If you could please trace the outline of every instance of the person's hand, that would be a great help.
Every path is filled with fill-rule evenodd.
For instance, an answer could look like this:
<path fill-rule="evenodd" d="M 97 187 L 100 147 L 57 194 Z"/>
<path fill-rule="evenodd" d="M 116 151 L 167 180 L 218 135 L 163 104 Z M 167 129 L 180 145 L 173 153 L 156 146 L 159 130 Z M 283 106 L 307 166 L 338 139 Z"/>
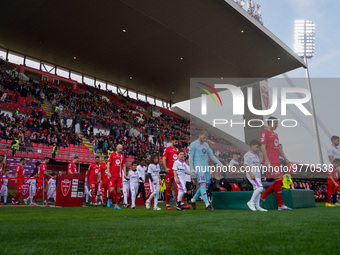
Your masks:
<path fill-rule="evenodd" d="M 268 160 L 269 161 L 265 160 L 264 167 L 265 165 L 268 169 L 270 165 L 270 161 Z"/>
<path fill-rule="evenodd" d="M 169 173 L 170 169 L 166 167 L 165 168 L 165 172 L 168 173 Z"/>
<path fill-rule="evenodd" d="M 154 180 L 153 183 L 155 186 L 157 184 Z"/>
<path fill-rule="evenodd" d="M 177 184 L 180 184 L 180 182 L 178 178 L 175 179 L 177 180 L 175 180 Z"/>
<path fill-rule="evenodd" d="M 15 179 L 15 183 L 16 185 L 18 181 L 16 180 L 18 179 Z"/>
<path fill-rule="evenodd" d="M 335 182 L 335 187 L 339 188 L 338 187 L 340 186 L 336 183 Z"/>
<path fill-rule="evenodd" d="M 102 187 L 102 181 L 101 179 L 100 184 Z"/>

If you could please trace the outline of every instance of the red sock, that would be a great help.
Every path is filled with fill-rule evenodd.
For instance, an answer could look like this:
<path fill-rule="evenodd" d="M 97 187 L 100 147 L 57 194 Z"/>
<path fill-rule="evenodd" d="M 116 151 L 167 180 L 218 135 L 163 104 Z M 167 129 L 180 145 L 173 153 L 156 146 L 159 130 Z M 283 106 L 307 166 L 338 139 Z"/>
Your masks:
<path fill-rule="evenodd" d="M 116 197 L 115 195 L 116 200 L 115 198 L 115 204 L 118 205 L 119 205 L 121 194 L 121 192 L 116 192 Z"/>
<path fill-rule="evenodd" d="M 107 190 L 105 189 L 102 190 L 102 195 L 103 205 L 106 205 L 106 198 Z"/>
<path fill-rule="evenodd" d="M 108 200 L 112 200 L 113 196 L 113 191 L 112 193 L 109 189 Z"/>
<path fill-rule="evenodd" d="M 282 179 L 276 179 L 274 185 L 274 190 L 275 194 L 278 204 L 279 207 L 284 205 L 282 199 L 282 183 L 283 185 Z"/>
<path fill-rule="evenodd" d="M 96 203 L 96 194 L 93 190 L 91 193 L 91 201 L 93 204 Z"/>
<path fill-rule="evenodd" d="M 274 187 L 275 183 L 271 185 L 261 194 L 261 198 L 264 199 L 265 199 L 265 197 L 272 193 L 273 191 L 274 193 Z"/>
<path fill-rule="evenodd" d="M 33 202 L 36 203 L 38 197 L 41 191 L 39 190 L 37 190 L 35 195 L 34 198 Z"/>
<path fill-rule="evenodd" d="M 327 203 L 331 203 L 331 200 L 332 194 L 328 193 L 327 196 L 327 200 L 326 201 Z"/>
<path fill-rule="evenodd" d="M 17 203 L 19 199 L 20 193 L 18 190 L 14 196 L 13 195 L 13 200 L 17 201 Z"/>
<path fill-rule="evenodd" d="M 165 197 L 166 201 L 166 205 L 169 205 L 170 203 L 170 195 L 171 187 L 170 186 L 166 186 Z"/>
<path fill-rule="evenodd" d="M 115 202 L 116 198 L 116 190 L 114 189 L 112 193 L 113 204 Z"/>

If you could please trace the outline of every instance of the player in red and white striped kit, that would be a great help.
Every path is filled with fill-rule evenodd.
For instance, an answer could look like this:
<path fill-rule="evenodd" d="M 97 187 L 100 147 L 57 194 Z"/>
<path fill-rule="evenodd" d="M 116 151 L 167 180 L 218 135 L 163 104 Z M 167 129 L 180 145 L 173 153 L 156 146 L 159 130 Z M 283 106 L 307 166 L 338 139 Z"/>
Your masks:
<path fill-rule="evenodd" d="M 100 170 L 100 166 L 99 161 L 100 163 L 100 157 L 98 156 L 95 157 L 95 162 L 90 165 L 86 174 L 88 178 L 90 187 L 91 197 L 91 202 L 93 206 L 95 206 L 97 205 L 96 200 L 96 196 L 98 189 L 98 177 Z"/>

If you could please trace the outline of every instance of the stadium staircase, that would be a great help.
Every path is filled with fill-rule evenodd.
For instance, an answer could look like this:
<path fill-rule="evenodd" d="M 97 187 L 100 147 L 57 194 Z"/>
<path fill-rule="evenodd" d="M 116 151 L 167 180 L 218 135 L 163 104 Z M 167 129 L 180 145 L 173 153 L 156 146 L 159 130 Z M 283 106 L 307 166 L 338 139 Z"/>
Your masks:
<path fill-rule="evenodd" d="M 47 100 L 45 98 L 44 104 L 41 105 L 43 106 L 41 106 L 46 113 L 46 117 L 50 119 L 53 114 L 52 108 L 52 104 Z"/>
<path fill-rule="evenodd" d="M 93 152 L 94 154 L 93 144 L 86 138 L 80 133 L 79 132 L 79 137 L 81 138 L 83 143 L 88 149 L 89 150 Z"/>

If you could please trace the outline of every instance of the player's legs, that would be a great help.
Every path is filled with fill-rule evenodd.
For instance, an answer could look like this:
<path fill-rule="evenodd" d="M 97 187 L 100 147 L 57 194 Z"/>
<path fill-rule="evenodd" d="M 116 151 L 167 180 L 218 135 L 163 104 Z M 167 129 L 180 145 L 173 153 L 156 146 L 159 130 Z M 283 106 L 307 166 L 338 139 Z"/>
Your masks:
<path fill-rule="evenodd" d="M 18 180 L 17 185 L 17 191 L 15 195 L 14 195 L 12 199 L 12 203 L 15 202 L 13 203 L 17 203 L 19 202 L 19 198 L 22 191 L 23 180 L 22 182 L 22 180 Z"/>
<path fill-rule="evenodd" d="M 248 180 L 253 186 L 254 191 L 251 198 L 247 204 L 250 209 L 255 211 L 256 210 L 261 207 L 259 205 L 260 200 L 260 196 L 263 191 L 264 190 L 262 185 L 261 180 L 260 178 L 256 178 L 255 180 L 248 178 Z"/>
<path fill-rule="evenodd" d="M 137 194 L 138 188 L 138 183 L 132 183 L 131 185 L 130 183 L 131 198 L 130 196 L 131 202 L 131 206 L 132 208 L 135 207 L 135 202 Z"/>
<path fill-rule="evenodd" d="M 328 180 L 327 185 L 327 195 L 326 206 L 329 207 L 333 207 L 335 206 L 331 204 L 331 198 L 334 193 L 336 190 L 336 188 L 334 184 L 331 180 Z"/>
<path fill-rule="evenodd" d="M 187 200 L 188 205 L 189 204 L 192 197 L 192 182 L 186 182 L 186 186 L 187 192 L 185 195 Z"/>
<path fill-rule="evenodd" d="M 142 197 L 145 204 L 146 201 L 146 199 L 145 190 L 144 183 L 142 182 L 139 183 L 138 191 L 137 195 L 141 193 L 142 193 Z"/>
<path fill-rule="evenodd" d="M 92 205 L 95 205 L 96 201 L 96 187 L 95 182 L 90 182 L 90 186 L 91 200 Z"/>
<path fill-rule="evenodd" d="M 166 179 L 165 177 L 166 183 L 166 188 L 165 195 L 166 205 L 168 209 L 172 208 L 170 206 L 171 188 L 172 184 L 174 181 L 174 174 L 172 173 L 166 173 Z"/>
<path fill-rule="evenodd" d="M 155 185 L 155 189 L 154 194 L 155 192 L 154 199 L 154 210 L 158 210 L 158 206 L 159 192 L 159 184 L 158 181 Z"/>
<path fill-rule="evenodd" d="M 178 188 L 177 203 L 181 203 L 183 197 L 186 192 L 186 188 L 183 180 L 179 179 L 180 181 L 179 185 L 178 183 L 177 186 Z"/>
<path fill-rule="evenodd" d="M 127 206 L 128 204 L 127 197 L 128 199 L 129 190 L 130 186 L 129 183 L 123 182 L 123 193 L 124 205 Z"/>
<path fill-rule="evenodd" d="M 106 205 L 106 197 L 107 193 L 108 185 L 107 183 L 102 183 L 101 188 L 102 201 L 104 206 Z"/>
<path fill-rule="evenodd" d="M 116 192 L 115 206 L 116 208 L 119 207 L 119 204 L 121 196 L 122 183 L 122 179 L 123 178 L 120 177 L 116 178 L 115 182 Z"/>

